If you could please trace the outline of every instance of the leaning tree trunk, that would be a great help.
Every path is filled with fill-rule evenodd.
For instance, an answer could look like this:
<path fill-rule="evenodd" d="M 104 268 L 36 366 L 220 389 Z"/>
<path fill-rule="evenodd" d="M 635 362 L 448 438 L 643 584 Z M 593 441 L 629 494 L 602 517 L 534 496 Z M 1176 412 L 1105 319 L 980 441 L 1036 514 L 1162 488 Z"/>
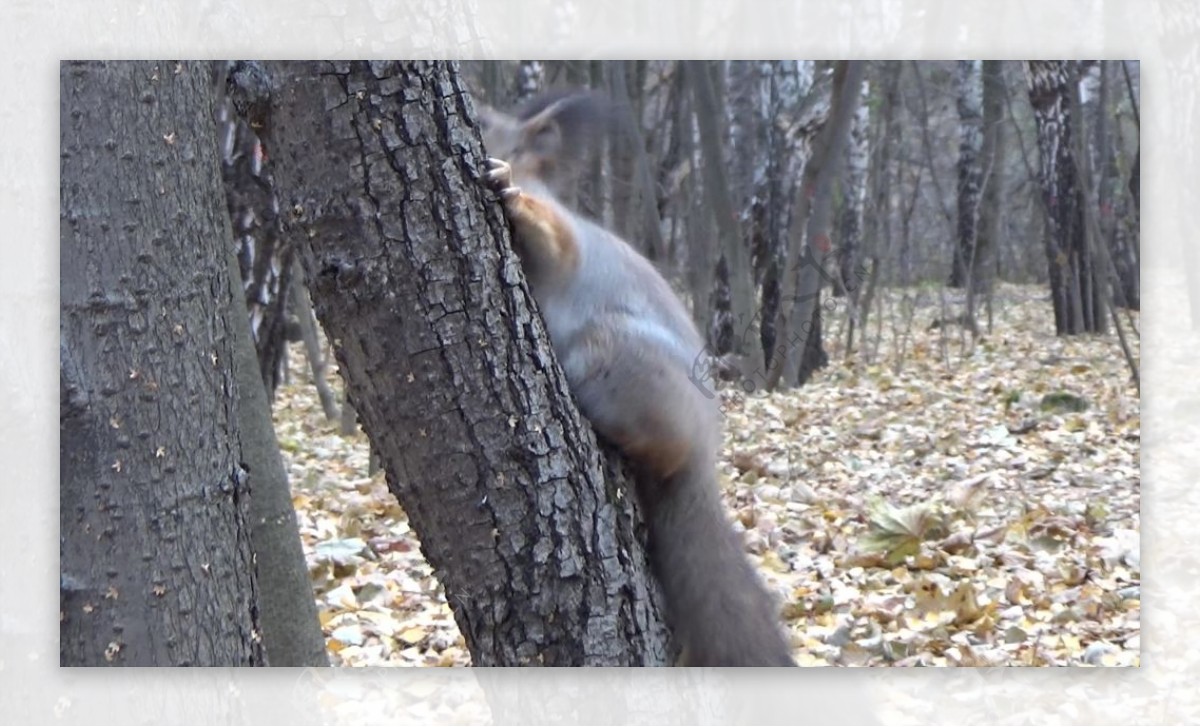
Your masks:
<path fill-rule="evenodd" d="M 806 168 L 799 192 L 798 210 L 792 221 L 789 237 L 788 264 L 785 268 L 776 335 L 782 340 L 774 347 L 766 381 L 767 388 L 774 390 L 780 386 L 790 363 L 799 361 L 796 378 L 786 383 L 800 384 L 823 363 L 826 355 L 821 344 L 819 299 L 822 280 L 832 278 L 822 259 L 832 251 L 829 233 L 832 215 L 832 184 L 837 175 L 842 147 L 847 137 L 854 111 L 859 101 L 864 61 L 841 61 L 835 69 L 829 120 L 821 131 L 817 146 Z"/>
<path fill-rule="evenodd" d="M 981 161 L 983 105 L 980 61 L 958 61 L 956 68 L 956 102 L 959 120 L 959 154 L 957 164 L 957 240 L 954 249 L 951 275 L 948 283 L 949 287 L 975 289 L 978 277 L 978 219 L 981 195 L 982 172 Z"/>
<path fill-rule="evenodd" d="M 65 62 L 60 68 L 61 117 L 60 528 L 61 567 L 60 660 L 62 665 L 262 665 L 263 660 L 248 516 L 248 494 L 236 416 L 227 255 L 230 240 L 216 154 L 208 64 Z"/>
<path fill-rule="evenodd" d="M 1047 231 L 1045 243 L 1057 335 L 1067 335 L 1088 332 L 1103 332 L 1105 328 L 1102 278 L 1086 245 L 1082 207 L 1072 145 L 1074 131 L 1068 99 L 1068 61 L 1026 61 L 1030 97 L 1034 111 L 1040 156 L 1039 179 L 1047 213 Z"/>
<path fill-rule="evenodd" d="M 604 468 L 592 431 L 576 412 L 508 240 L 505 219 L 481 183 L 482 151 L 469 100 L 453 63 L 358 63 L 276 64 L 277 176 L 302 247 L 301 254 L 316 311 L 328 333 L 365 431 L 381 456 L 389 486 L 405 510 L 446 593 L 475 665 L 661 665 L 668 660 L 666 636 L 646 555 L 637 537 L 629 481 Z"/>

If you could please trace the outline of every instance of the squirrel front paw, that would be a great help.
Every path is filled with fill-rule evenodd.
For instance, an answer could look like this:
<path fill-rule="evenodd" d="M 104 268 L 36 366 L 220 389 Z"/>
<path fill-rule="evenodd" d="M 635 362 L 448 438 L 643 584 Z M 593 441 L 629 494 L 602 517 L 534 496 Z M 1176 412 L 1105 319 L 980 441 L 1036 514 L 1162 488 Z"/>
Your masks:
<path fill-rule="evenodd" d="M 521 195 L 521 188 L 512 185 L 512 168 L 507 162 L 494 158 L 487 159 L 488 169 L 485 175 L 486 184 L 496 192 L 504 202 L 509 203 Z"/>

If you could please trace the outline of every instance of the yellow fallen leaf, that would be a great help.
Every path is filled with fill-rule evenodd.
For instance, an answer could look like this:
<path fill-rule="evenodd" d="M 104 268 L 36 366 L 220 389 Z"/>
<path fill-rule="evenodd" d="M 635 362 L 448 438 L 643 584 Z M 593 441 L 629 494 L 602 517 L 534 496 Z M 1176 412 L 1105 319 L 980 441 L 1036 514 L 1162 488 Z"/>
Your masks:
<path fill-rule="evenodd" d="M 420 643 L 428 635 L 426 630 L 421 627 L 411 627 L 399 633 L 396 638 L 406 644 L 411 646 Z"/>
<path fill-rule="evenodd" d="M 788 567 L 780 557 L 774 550 L 769 550 L 764 553 L 762 561 L 763 566 L 768 568 L 777 572 L 788 572 Z"/>

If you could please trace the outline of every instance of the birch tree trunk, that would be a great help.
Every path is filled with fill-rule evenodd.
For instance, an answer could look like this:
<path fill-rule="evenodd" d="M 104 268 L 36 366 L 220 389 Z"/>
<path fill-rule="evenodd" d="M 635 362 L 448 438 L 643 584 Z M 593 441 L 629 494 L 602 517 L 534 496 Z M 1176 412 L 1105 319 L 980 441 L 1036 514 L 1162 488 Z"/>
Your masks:
<path fill-rule="evenodd" d="M 1048 234 L 1044 237 L 1057 335 L 1105 331 L 1102 276 L 1096 272 L 1096 264 L 1089 253 L 1084 235 L 1082 202 L 1072 146 L 1075 132 L 1070 111 L 1068 81 L 1068 61 L 1026 61 L 1026 70 L 1029 92 L 1035 115 L 1040 163 L 1039 180 L 1047 213 Z"/>
<path fill-rule="evenodd" d="M 848 297 L 853 308 L 861 288 L 859 282 L 862 276 L 860 266 L 869 159 L 870 108 L 868 104 L 870 89 L 869 84 L 865 79 L 862 84 L 860 101 L 853 117 L 845 152 L 846 173 L 843 179 L 843 194 L 838 220 L 838 238 L 836 246 L 839 271 L 833 286 L 833 295 Z"/>

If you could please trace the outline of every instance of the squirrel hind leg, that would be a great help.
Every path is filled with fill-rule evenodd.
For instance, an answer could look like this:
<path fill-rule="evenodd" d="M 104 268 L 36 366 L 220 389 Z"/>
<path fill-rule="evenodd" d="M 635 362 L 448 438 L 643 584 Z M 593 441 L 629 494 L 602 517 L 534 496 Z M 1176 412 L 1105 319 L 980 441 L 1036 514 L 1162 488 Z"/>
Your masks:
<path fill-rule="evenodd" d="M 640 471 L 659 480 L 668 479 L 687 466 L 698 461 L 714 467 L 708 460 L 715 456 L 717 420 L 710 402 L 702 396 L 680 366 L 666 354 L 653 348 L 653 344 L 598 326 L 582 336 L 565 363 L 572 390 L 582 411 L 600 435 L 616 444 Z"/>
<path fill-rule="evenodd" d="M 778 626 L 776 606 L 746 556 L 739 537 L 733 530 L 722 505 L 716 473 L 719 421 L 714 402 L 701 392 L 678 361 L 659 346 L 628 331 L 619 319 L 590 327 L 574 339 L 562 361 L 580 409 L 602 436 L 618 445 L 638 471 L 638 498 L 646 509 L 654 571 L 663 586 L 669 620 L 690 665 L 790 665 L 789 647 Z"/>

